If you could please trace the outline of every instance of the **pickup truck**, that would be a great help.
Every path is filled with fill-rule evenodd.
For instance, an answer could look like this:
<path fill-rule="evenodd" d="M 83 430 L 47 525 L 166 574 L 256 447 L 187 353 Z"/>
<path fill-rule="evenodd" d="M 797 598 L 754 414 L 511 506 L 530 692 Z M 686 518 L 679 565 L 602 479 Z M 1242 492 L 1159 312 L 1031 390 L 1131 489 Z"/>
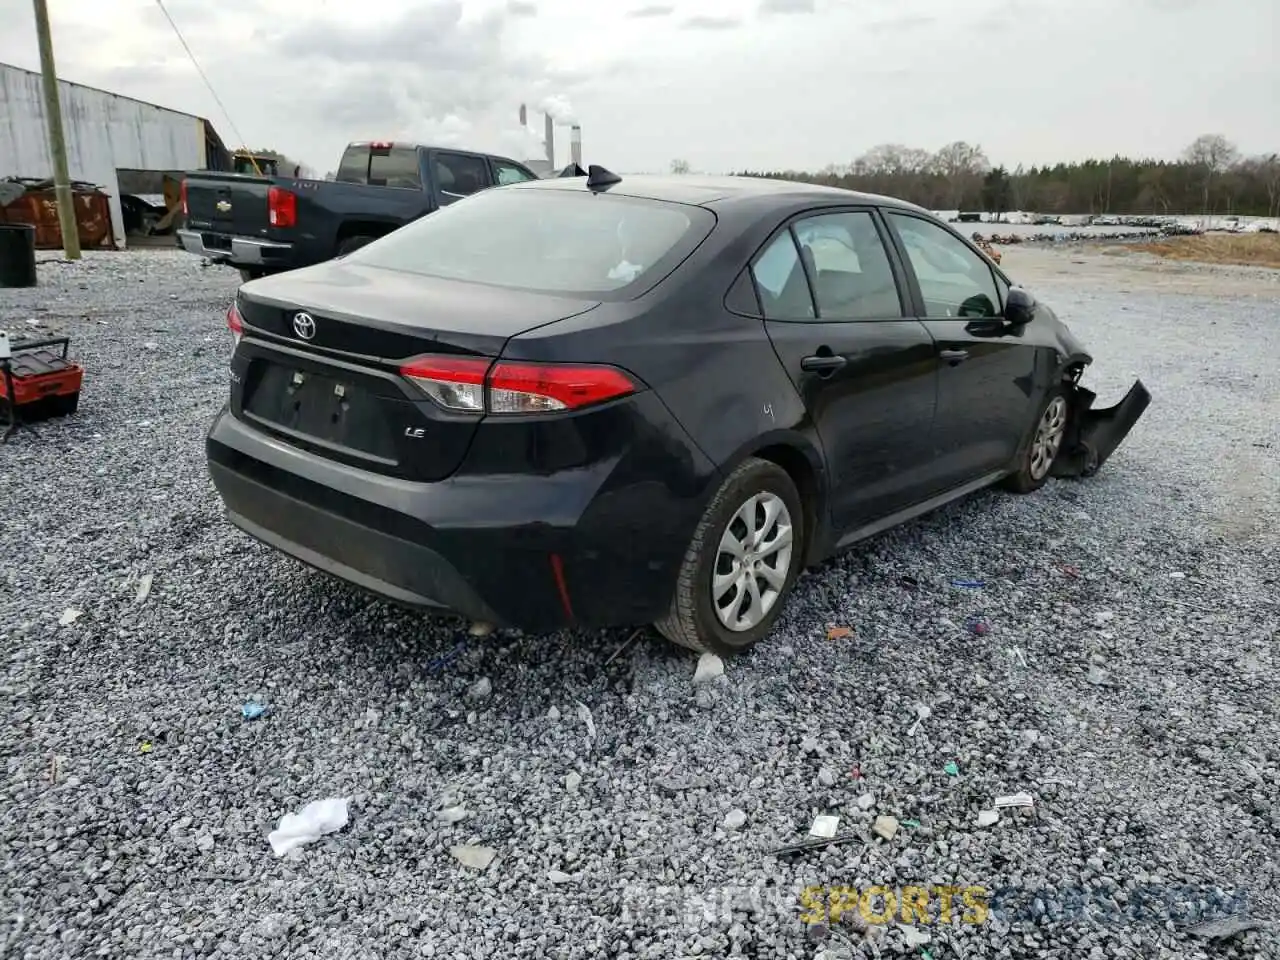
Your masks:
<path fill-rule="evenodd" d="M 539 178 L 525 166 L 507 158 L 462 150 L 407 143 L 355 142 L 347 146 L 333 181 L 207 171 L 188 172 L 182 183 L 183 228 L 176 231 L 178 244 L 188 252 L 238 268 L 245 280 L 303 267 L 344 254 L 463 197 L 489 187 Z"/>

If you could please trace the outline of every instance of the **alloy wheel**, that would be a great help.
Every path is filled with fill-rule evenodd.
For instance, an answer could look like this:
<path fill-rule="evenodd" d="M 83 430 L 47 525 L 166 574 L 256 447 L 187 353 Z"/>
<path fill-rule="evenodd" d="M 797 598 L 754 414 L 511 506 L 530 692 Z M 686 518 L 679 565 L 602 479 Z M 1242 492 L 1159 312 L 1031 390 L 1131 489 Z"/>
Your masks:
<path fill-rule="evenodd" d="M 1031 450 L 1029 468 L 1032 479 L 1039 481 L 1047 474 L 1057 455 L 1065 432 L 1067 417 L 1067 402 L 1063 396 L 1055 396 L 1047 406 L 1037 427 Z"/>
<path fill-rule="evenodd" d="M 763 491 L 747 499 L 732 516 L 720 539 L 711 585 L 712 605 L 721 624 L 732 632 L 747 632 L 761 622 L 779 600 L 791 569 L 794 537 L 792 518 L 784 500 L 775 493 Z"/>

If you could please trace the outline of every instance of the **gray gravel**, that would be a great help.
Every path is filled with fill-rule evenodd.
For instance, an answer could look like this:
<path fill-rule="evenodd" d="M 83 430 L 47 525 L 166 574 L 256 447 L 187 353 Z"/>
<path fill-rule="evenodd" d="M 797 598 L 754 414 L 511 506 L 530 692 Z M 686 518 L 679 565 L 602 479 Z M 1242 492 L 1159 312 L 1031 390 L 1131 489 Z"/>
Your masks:
<path fill-rule="evenodd" d="M 773 640 L 695 686 L 695 659 L 647 634 L 605 665 L 628 633 L 469 637 L 463 624 L 429 621 L 365 597 L 268 551 L 225 525 L 204 468 L 202 434 L 227 392 L 225 310 L 237 280 L 179 253 L 159 250 L 43 264 L 39 290 L 0 290 L 0 326 L 68 334 L 89 371 L 80 414 L 0 447 L 0 687 L 4 773 L 0 810 L 0 957 L 505 957 L 869 956 L 1276 957 L 1274 927 L 1214 945 L 1188 934 L 1186 923 L 1225 915 L 1234 897 L 1258 917 L 1280 919 L 1280 709 L 1276 650 L 1280 564 L 1280 328 L 1274 296 L 1170 295 L 1153 280 L 1082 284 L 1067 271 L 1042 270 L 1034 283 L 1096 351 L 1100 403 L 1113 402 L 1137 371 L 1156 400 L 1131 440 L 1093 481 L 1055 482 L 1031 498 L 985 493 L 878 539 L 805 578 Z M 994 901 L 985 924 L 802 926 L 796 894 L 806 884 L 984 886 Z M 350 826 L 277 860 L 265 839 L 283 815 L 328 796 L 350 798 Z M 857 841 L 783 857 L 771 851 L 803 841 L 816 814 L 834 814 Z M 996 797 L 1026 791 L 1037 801 L 1030 816 L 1006 807 L 990 827 L 977 824 Z M 245 722 L 242 704 L 269 704 L 269 715 Z M 828 640 L 828 626 L 851 626 L 854 635 Z"/>

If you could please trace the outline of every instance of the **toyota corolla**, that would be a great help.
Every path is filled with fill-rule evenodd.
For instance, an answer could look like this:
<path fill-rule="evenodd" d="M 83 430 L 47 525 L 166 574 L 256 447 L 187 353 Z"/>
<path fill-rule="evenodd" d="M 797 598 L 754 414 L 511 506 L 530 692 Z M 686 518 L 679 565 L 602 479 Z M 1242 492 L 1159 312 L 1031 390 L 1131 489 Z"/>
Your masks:
<path fill-rule="evenodd" d="M 1140 381 L 1114 408 L 1098 410 L 1079 379 L 1092 358 L 1048 307 L 1012 281 L 971 242 L 919 207 L 888 198 L 756 178 L 626 177 L 592 166 L 590 173 L 482 191 L 334 261 L 246 283 L 227 316 L 234 340 L 230 398 L 207 434 L 208 467 L 232 524 L 309 565 L 400 603 L 533 631 L 653 623 L 668 639 L 694 649 L 733 653 L 767 636 L 801 570 L 870 535 L 994 483 L 1027 494 L 1052 476 L 1091 474 L 1113 453 L 1150 402 Z"/>

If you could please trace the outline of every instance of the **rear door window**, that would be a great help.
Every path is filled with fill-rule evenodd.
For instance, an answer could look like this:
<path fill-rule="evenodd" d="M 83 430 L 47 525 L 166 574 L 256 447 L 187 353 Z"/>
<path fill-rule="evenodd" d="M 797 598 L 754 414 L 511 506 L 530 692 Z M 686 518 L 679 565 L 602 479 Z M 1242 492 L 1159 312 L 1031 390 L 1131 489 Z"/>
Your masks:
<path fill-rule="evenodd" d="M 354 183 L 363 184 L 368 182 L 370 159 L 370 149 L 369 144 L 349 146 L 344 152 L 334 179 L 338 182 Z"/>
<path fill-rule="evenodd" d="M 493 160 L 496 184 L 501 185 L 529 181 L 537 178 L 530 172 L 515 164 L 499 160 Z"/>
<path fill-rule="evenodd" d="M 479 193 L 465 203 L 447 206 L 348 255 L 345 261 L 421 275 L 593 299 L 627 299 L 644 291 L 676 267 L 703 240 L 715 225 L 715 215 L 701 207 L 643 199 L 546 189 L 533 184 Z"/>
<path fill-rule="evenodd" d="M 441 202 L 446 204 L 471 195 L 492 185 L 487 161 L 484 157 L 440 152 L 435 154 L 434 165 L 438 189 L 442 195 Z"/>
<path fill-rule="evenodd" d="M 796 222 L 793 227 L 813 284 L 818 316 L 825 320 L 889 319 L 902 317 L 903 312 L 897 284 L 887 252 L 871 214 L 865 211 L 851 211 L 809 217 Z"/>
<path fill-rule="evenodd" d="M 394 146 L 372 149 L 371 154 L 368 184 L 373 185 L 420 190 L 422 186 L 417 148 L 412 147 Z"/>

